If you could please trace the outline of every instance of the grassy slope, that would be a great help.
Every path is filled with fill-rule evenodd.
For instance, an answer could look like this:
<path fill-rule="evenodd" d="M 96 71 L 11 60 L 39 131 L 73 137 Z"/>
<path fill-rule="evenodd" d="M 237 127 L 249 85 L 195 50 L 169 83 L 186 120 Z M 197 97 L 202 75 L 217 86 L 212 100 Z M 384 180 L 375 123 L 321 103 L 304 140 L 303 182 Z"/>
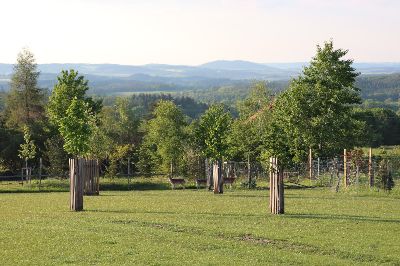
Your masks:
<path fill-rule="evenodd" d="M 286 215 L 274 216 L 268 214 L 268 191 L 227 190 L 224 195 L 214 195 L 204 190 L 187 190 L 161 190 L 107 191 L 96 197 L 85 197 L 85 212 L 75 213 L 68 211 L 69 194 L 65 192 L 45 193 L 0 193 L 0 265 L 21 264 L 199 264 L 264 264 L 268 263 L 303 264 L 385 264 L 400 265 L 400 197 L 398 192 L 388 196 L 383 193 L 335 193 L 325 189 L 286 190 Z"/>

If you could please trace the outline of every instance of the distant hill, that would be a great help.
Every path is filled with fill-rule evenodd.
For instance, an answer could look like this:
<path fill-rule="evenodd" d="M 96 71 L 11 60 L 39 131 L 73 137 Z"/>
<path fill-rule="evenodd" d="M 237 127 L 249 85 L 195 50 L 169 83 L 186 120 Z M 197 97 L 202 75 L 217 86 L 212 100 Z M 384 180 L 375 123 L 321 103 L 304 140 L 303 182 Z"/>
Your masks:
<path fill-rule="evenodd" d="M 146 92 L 180 92 L 198 90 L 216 90 L 222 87 L 227 88 L 247 88 L 253 80 L 267 80 L 271 82 L 276 81 L 280 84 L 286 84 L 289 79 L 298 75 L 307 63 L 302 62 L 292 63 L 273 63 L 263 64 L 239 60 L 219 60 L 195 66 L 158 64 L 138 65 L 98 64 L 77 64 L 73 63 L 59 64 L 39 64 L 38 68 L 41 72 L 39 79 L 39 85 L 44 88 L 52 88 L 55 84 L 57 75 L 64 69 L 74 69 L 85 75 L 90 82 L 91 92 L 105 95 L 110 94 Z M 400 63 L 353 63 L 358 72 L 372 76 L 364 79 L 359 79 L 359 84 L 362 89 L 363 97 L 382 100 L 389 98 L 394 101 L 398 92 L 398 76 L 392 73 L 400 73 Z M 13 70 L 13 64 L 0 64 L 0 90 L 8 90 L 10 75 Z M 385 76 L 375 78 L 374 75 Z"/>
<path fill-rule="evenodd" d="M 234 70 L 255 71 L 268 71 L 266 70 L 275 71 L 282 71 L 282 69 L 277 68 L 268 66 L 263 64 L 255 63 L 247 61 L 237 60 L 230 61 L 226 60 L 217 60 L 200 65 L 199 67 L 204 68 L 222 70 Z"/>

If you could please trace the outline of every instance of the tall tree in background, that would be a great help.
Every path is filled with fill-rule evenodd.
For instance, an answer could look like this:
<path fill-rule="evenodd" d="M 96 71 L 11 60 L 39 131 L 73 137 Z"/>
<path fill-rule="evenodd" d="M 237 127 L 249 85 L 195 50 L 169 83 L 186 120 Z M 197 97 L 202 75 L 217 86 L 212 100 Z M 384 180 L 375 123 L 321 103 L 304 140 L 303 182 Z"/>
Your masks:
<path fill-rule="evenodd" d="M 353 117 L 352 108 L 361 102 L 359 91 L 355 86 L 355 79 L 358 75 L 352 65 L 352 60 L 343 58 L 349 51 L 340 49 L 334 49 L 332 41 L 328 41 L 321 47 L 317 45 L 317 53 L 311 61 L 309 66 L 304 68 L 302 75 L 291 82 L 289 89 L 280 95 L 274 108 L 275 126 L 271 128 L 274 132 L 269 132 L 270 135 L 267 142 L 271 153 L 291 154 L 295 161 L 301 161 L 305 159 L 309 148 L 313 149 L 318 156 L 334 156 L 344 148 L 351 148 L 356 146 L 364 124 Z M 286 145 L 275 146 L 281 142 L 271 138 L 272 136 L 285 139 Z M 287 136 L 280 136 L 275 133 L 280 132 Z"/>
<path fill-rule="evenodd" d="M 25 49 L 17 55 L 17 63 L 14 67 L 14 71 L 11 78 L 10 87 L 10 92 L 7 97 L 5 114 L 6 118 L 6 125 L 9 127 L 22 130 L 25 125 L 31 128 L 33 124 L 44 117 L 44 106 L 45 96 L 42 89 L 38 88 L 37 81 L 40 73 L 37 69 L 37 65 L 33 54 L 29 50 Z"/>
<path fill-rule="evenodd" d="M 272 95 L 265 82 L 258 82 L 253 84 L 249 95 L 246 99 L 237 102 L 237 108 L 239 112 L 239 117 L 233 122 L 230 143 L 231 141 L 231 152 L 232 156 L 237 158 L 240 160 L 249 160 L 254 161 L 258 160 L 262 149 L 262 134 L 259 134 L 264 131 L 272 112 Z"/>
<path fill-rule="evenodd" d="M 186 138 L 185 127 L 187 125 L 185 117 L 182 112 L 172 101 L 160 100 L 153 112 L 154 118 L 149 121 L 147 127 L 147 135 L 145 141 L 150 146 L 151 144 L 155 144 L 157 153 L 161 159 L 164 170 L 170 168 L 170 174 L 172 176 L 179 163 L 182 159 L 184 150 L 184 142 Z"/>
<path fill-rule="evenodd" d="M 206 158 L 210 158 L 214 163 L 213 177 L 214 181 L 214 193 L 223 193 L 222 166 L 222 161 L 228 157 L 229 157 L 229 137 L 231 128 L 232 120 L 230 113 L 226 112 L 222 104 L 210 106 L 208 110 L 201 116 L 196 132 L 196 136 L 202 152 Z"/>

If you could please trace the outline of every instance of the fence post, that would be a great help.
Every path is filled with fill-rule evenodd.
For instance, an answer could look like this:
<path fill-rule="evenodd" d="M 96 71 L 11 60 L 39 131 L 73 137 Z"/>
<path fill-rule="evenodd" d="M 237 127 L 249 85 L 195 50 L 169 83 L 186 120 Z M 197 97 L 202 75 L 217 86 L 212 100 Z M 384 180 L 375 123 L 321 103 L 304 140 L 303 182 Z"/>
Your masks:
<path fill-rule="evenodd" d="M 130 169 L 131 171 L 130 166 L 130 158 L 128 158 L 128 189 L 129 191 L 130 181 L 130 171 L 131 173 Z"/>
<path fill-rule="evenodd" d="M 309 152 L 309 176 L 311 182 L 313 176 L 313 172 L 312 157 L 312 150 L 310 147 Z"/>
<path fill-rule="evenodd" d="M 250 155 L 248 153 L 247 163 L 248 171 L 247 176 L 248 174 L 248 188 L 251 188 L 251 183 L 252 179 L 251 172 Z"/>
<path fill-rule="evenodd" d="M 343 158 L 343 182 L 345 189 L 347 186 L 347 179 L 346 181 L 347 177 L 347 153 L 346 149 L 344 149 Z"/>
<path fill-rule="evenodd" d="M 211 190 L 212 185 L 213 181 L 213 168 L 211 166 L 210 161 L 211 160 L 207 159 L 205 161 L 207 182 L 207 186 L 208 190 Z"/>
<path fill-rule="evenodd" d="M 39 191 L 41 188 L 42 173 L 42 158 L 40 158 L 39 161 Z"/>
<path fill-rule="evenodd" d="M 270 212 L 273 214 L 283 214 L 284 212 L 284 190 L 283 175 L 283 171 L 280 171 L 278 166 L 278 162 L 277 158 L 271 156 L 270 161 L 269 173 L 270 179 L 270 200 L 269 204 Z"/>
<path fill-rule="evenodd" d="M 369 148 L 369 154 L 368 171 L 369 182 L 369 186 L 371 189 L 374 185 L 374 177 L 372 161 L 372 148 Z"/>

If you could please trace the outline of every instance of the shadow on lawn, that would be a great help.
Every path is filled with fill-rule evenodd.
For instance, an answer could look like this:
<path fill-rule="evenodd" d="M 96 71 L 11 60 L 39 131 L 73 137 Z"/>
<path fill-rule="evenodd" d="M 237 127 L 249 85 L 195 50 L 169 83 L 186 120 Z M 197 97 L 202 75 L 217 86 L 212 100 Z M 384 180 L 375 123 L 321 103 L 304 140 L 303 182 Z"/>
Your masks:
<path fill-rule="evenodd" d="M 292 213 L 294 214 L 289 213 L 284 215 L 285 218 L 306 219 L 315 219 L 330 220 L 334 219 L 339 220 L 362 221 L 367 222 L 379 222 L 396 223 L 400 223 L 400 220 L 396 219 L 382 219 L 381 217 L 371 216 L 373 217 L 365 216 L 351 215 L 321 214 L 312 214 Z"/>
<path fill-rule="evenodd" d="M 162 183 L 146 182 L 132 182 L 131 184 L 111 183 L 113 182 L 109 183 L 106 183 L 100 184 L 100 192 L 103 191 L 126 191 L 135 190 L 139 191 L 154 190 L 165 190 L 170 189 L 170 185 Z"/>

